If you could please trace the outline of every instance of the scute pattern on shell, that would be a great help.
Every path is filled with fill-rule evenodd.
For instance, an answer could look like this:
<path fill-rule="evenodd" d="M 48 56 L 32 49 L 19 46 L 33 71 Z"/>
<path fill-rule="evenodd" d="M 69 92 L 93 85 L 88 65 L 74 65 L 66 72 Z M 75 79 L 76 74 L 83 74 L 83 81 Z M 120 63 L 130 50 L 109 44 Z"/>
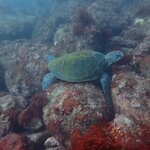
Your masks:
<path fill-rule="evenodd" d="M 105 65 L 105 61 L 104 54 L 95 51 L 91 51 L 83 50 L 85 51 L 76 52 L 62 56 L 54 60 L 48 64 L 48 67 L 49 69 L 56 77 L 66 81 L 73 82 L 77 82 L 94 80 L 100 77 L 101 74 Z"/>

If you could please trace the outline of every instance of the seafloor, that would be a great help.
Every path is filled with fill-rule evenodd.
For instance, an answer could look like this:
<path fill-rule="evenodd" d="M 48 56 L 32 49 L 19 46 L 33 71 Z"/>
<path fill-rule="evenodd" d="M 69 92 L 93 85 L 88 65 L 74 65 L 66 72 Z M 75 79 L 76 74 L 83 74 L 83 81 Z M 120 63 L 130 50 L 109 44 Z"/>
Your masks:
<path fill-rule="evenodd" d="M 38 0 L 36 9 L 28 8 L 28 10 L 22 8 L 11 9 L 0 5 L 0 150 L 150 150 L 150 0 L 54 0 L 56 1 L 48 0 L 42 1 Z M 112 78 L 111 87 L 113 115 L 111 113 L 110 108 L 103 94 L 101 87 L 97 85 L 97 82 L 75 83 L 70 83 L 59 80 L 56 84 L 51 85 L 46 91 L 41 90 L 41 82 L 44 75 L 49 72 L 46 58 L 49 53 L 57 57 L 73 52 L 82 50 L 89 50 L 98 51 L 105 54 L 110 51 L 119 50 L 123 52 L 125 56 L 122 60 L 112 66 Z"/>

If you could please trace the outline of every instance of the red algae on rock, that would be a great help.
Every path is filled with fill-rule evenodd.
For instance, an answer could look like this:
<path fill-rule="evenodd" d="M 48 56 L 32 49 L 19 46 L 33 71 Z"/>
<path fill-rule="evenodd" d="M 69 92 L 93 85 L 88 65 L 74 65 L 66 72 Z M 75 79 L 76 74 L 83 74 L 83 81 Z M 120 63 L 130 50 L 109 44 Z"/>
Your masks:
<path fill-rule="evenodd" d="M 140 150 L 148 150 L 150 147 L 150 141 L 148 137 L 150 137 L 150 127 L 146 126 L 143 126 L 143 125 L 133 121 L 133 120 L 123 115 L 116 115 L 115 119 L 113 120 L 108 128 L 108 131 L 111 137 L 112 141 L 111 140 L 111 145 L 112 149 L 116 150 L 117 149 L 124 149 L 129 150 L 133 149 Z M 147 136 L 144 138 L 142 137 Z"/>
<path fill-rule="evenodd" d="M 91 150 L 102 149 L 106 149 L 110 147 L 108 138 L 105 130 L 107 129 L 103 126 L 101 127 L 93 125 L 86 133 L 82 134 L 80 132 L 78 129 L 75 129 L 72 135 L 71 139 L 70 143 L 71 141 L 71 150 Z"/>
<path fill-rule="evenodd" d="M 96 125 L 92 125 L 87 131 L 83 133 L 79 131 L 79 130 L 75 128 L 70 140 L 71 144 L 71 150 L 109 150 L 107 149 L 116 150 L 122 149 L 129 150 L 133 149 L 140 150 L 148 150 L 150 147 L 150 142 L 148 137 L 147 139 L 147 136 L 150 137 L 150 131 L 148 127 L 137 124 L 136 125 L 133 121 L 122 115 L 118 115 L 111 123 L 105 124 L 100 126 Z M 145 139 L 144 136 L 146 136 L 146 137 Z"/>
<path fill-rule="evenodd" d="M 6 95 L 2 97 L 0 97 L 0 105 L 1 103 L 0 108 L 0 137 L 5 135 L 12 131 L 16 130 L 17 125 L 18 127 L 18 121 L 17 123 L 19 113 L 25 108 L 26 104 L 25 99 L 21 96 L 19 95 L 17 96 L 9 94 L 10 95 Z"/>
<path fill-rule="evenodd" d="M 42 122 L 42 117 L 43 113 L 42 111 L 43 107 L 47 104 L 47 98 L 45 94 L 46 93 L 36 93 L 31 99 L 31 103 L 19 116 L 18 121 L 19 123 L 23 128 L 31 130 L 35 130 L 40 128 L 44 126 Z"/>
<path fill-rule="evenodd" d="M 22 135 L 16 134 L 11 134 L 4 137 L 5 138 L 0 139 L 0 150 L 35 150 L 33 143 L 31 143 L 27 137 Z"/>

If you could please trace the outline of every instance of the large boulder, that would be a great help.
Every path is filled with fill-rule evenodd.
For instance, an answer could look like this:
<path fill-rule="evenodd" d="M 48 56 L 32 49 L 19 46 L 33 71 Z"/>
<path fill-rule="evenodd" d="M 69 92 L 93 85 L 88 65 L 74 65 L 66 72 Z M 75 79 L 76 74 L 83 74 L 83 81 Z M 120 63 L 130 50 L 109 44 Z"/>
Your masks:
<path fill-rule="evenodd" d="M 43 117 L 46 127 L 52 134 L 52 135 L 58 139 L 58 137 L 62 137 L 63 138 L 58 140 L 68 140 L 74 128 L 78 128 L 80 130 L 84 132 L 90 125 L 95 124 L 101 124 L 104 122 L 109 120 L 110 118 L 111 111 L 108 109 L 110 108 L 107 103 L 100 89 L 98 89 L 92 85 L 90 84 L 79 84 L 63 83 L 59 83 L 50 87 L 47 91 L 48 100 L 48 104 L 43 108 Z"/>
<path fill-rule="evenodd" d="M 0 97 L 0 137 L 1 137 L 9 133 L 9 132 L 13 132 L 18 130 L 17 129 L 19 130 L 18 125 L 18 116 L 21 111 L 25 108 L 27 104 L 25 100 L 22 96 L 6 95 L 7 96 Z"/>
<path fill-rule="evenodd" d="M 9 41 L 1 42 L 0 51 L 0 61 L 2 65 L 5 70 L 5 82 L 7 87 L 10 92 L 16 94 L 20 94 L 26 97 L 30 96 L 35 92 L 40 90 L 41 88 L 41 80 L 44 74 L 46 73 L 47 69 L 47 62 L 46 58 L 47 54 L 51 54 L 51 51 L 50 51 L 48 46 L 44 44 L 25 40 L 19 40 L 10 42 Z"/>
<path fill-rule="evenodd" d="M 115 74 L 113 77 L 112 90 L 113 100 L 116 110 L 116 112 L 124 114 L 143 124 L 150 126 L 150 119 L 149 121 L 150 115 L 150 100 L 149 102 L 150 96 L 150 79 L 148 78 L 141 77 L 133 72 L 121 72 L 123 73 Z"/>

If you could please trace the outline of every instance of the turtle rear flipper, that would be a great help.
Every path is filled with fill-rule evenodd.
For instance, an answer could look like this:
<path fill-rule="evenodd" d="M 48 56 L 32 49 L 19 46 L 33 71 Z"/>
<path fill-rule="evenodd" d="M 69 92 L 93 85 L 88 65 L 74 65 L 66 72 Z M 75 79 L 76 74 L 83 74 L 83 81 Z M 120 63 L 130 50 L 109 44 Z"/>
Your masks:
<path fill-rule="evenodd" d="M 107 73 L 103 73 L 102 78 L 101 76 L 100 81 L 102 86 L 103 92 L 105 97 L 109 99 L 111 98 L 111 76 Z"/>

